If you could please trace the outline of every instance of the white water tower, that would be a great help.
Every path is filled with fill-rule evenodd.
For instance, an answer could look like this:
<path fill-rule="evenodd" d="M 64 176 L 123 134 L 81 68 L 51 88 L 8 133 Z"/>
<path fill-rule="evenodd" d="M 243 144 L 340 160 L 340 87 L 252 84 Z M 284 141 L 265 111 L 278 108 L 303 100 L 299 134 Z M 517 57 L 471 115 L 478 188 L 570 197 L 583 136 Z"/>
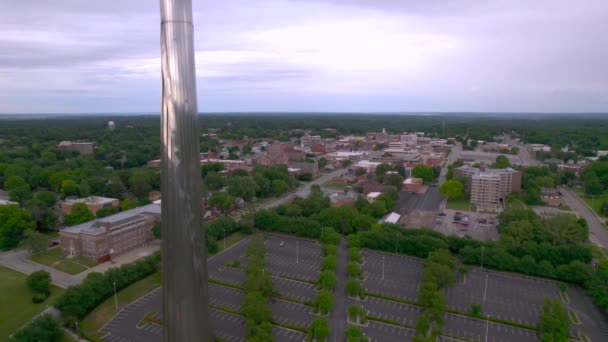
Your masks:
<path fill-rule="evenodd" d="M 113 121 L 109 121 L 107 126 L 108 128 L 108 130 L 113 131 L 115 128 L 115 123 Z"/>

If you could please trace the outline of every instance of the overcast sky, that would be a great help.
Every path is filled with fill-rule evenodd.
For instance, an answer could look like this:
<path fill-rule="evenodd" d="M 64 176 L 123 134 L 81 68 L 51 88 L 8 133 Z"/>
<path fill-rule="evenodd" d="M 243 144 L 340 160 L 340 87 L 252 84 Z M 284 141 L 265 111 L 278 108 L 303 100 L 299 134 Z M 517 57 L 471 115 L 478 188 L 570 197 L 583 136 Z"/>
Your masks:
<path fill-rule="evenodd" d="M 558 111 L 563 112 L 608 111 L 608 0 L 204 0 L 193 0 L 198 88 L 199 111 Z M 0 112 L 158 112 L 160 107 L 160 24 L 158 0 L 52 0 L 1 0 L 0 5 Z"/>

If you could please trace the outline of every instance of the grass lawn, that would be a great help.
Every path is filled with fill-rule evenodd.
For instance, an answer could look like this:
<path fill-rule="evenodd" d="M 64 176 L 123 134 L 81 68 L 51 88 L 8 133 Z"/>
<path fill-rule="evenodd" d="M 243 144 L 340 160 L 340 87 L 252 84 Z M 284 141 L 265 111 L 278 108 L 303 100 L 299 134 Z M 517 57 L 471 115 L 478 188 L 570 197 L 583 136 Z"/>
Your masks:
<path fill-rule="evenodd" d="M 7 340 L 9 335 L 13 333 L 37 314 L 42 311 L 49 305 L 51 305 L 64 290 L 53 286 L 51 290 L 51 295 L 44 303 L 34 304 L 31 301 L 33 294 L 25 284 L 26 275 L 0 266 L 0 341 Z"/>
<path fill-rule="evenodd" d="M 347 186 L 351 185 L 347 183 L 329 181 L 323 184 L 322 183 L 322 187 L 327 188 L 329 188 L 337 190 L 344 190 Z"/>
<path fill-rule="evenodd" d="M 82 334 L 92 341 L 100 341 L 101 335 L 98 330 L 106 323 L 122 308 L 140 297 L 161 285 L 161 280 L 160 273 L 156 273 L 133 284 L 117 293 L 118 305 L 118 311 L 115 308 L 115 302 L 113 296 L 109 298 L 100 305 L 83 320 L 79 326 Z"/>
<path fill-rule="evenodd" d="M 447 205 L 446 204 L 447 209 L 465 211 L 469 211 L 471 208 L 470 204 L 469 199 L 465 198 L 460 198 L 462 199 L 452 200 L 448 200 Z"/>
<path fill-rule="evenodd" d="M 594 200 L 591 196 L 580 194 L 579 195 L 579 196 L 588 206 L 593 208 L 597 214 L 603 217 L 607 217 L 608 213 L 608 212 L 604 213 L 601 212 L 601 208 L 602 204 L 606 201 L 608 201 L 608 195 L 599 196 L 595 196 Z"/>
<path fill-rule="evenodd" d="M 248 236 L 240 232 L 236 232 L 226 238 L 226 248 L 228 248 L 233 245 L 239 242 Z M 219 247 L 218 252 L 213 254 L 209 254 L 208 256 L 212 256 L 223 251 L 224 249 L 224 239 L 222 239 L 217 241 L 218 247 Z"/>
<path fill-rule="evenodd" d="M 506 202 L 505 204 L 507 208 L 518 209 L 525 209 L 526 207 L 525 205 L 520 199 L 512 197 L 507 197 Z"/>
<path fill-rule="evenodd" d="M 62 259 L 62 249 L 59 247 L 54 247 L 42 253 L 30 256 L 28 259 L 37 263 L 52 267 L 56 269 L 73 275 L 80 273 L 96 265 L 96 263 L 84 258 Z"/>

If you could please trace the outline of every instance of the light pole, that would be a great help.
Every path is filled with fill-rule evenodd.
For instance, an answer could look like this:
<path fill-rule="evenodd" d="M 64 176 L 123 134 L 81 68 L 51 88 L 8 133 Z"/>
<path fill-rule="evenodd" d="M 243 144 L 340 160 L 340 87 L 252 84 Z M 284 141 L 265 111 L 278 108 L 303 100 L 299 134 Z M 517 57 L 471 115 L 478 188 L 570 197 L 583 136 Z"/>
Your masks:
<path fill-rule="evenodd" d="M 296 241 L 296 264 L 300 263 L 299 262 L 299 241 Z"/>
<path fill-rule="evenodd" d="M 488 274 L 486 274 L 485 280 L 484 297 L 483 299 L 484 301 L 485 302 L 487 294 L 488 280 Z"/>
<path fill-rule="evenodd" d="M 482 246 L 481 249 L 481 263 L 480 261 L 481 270 L 483 270 L 483 264 L 484 250 L 484 246 Z"/>
<path fill-rule="evenodd" d="M 223 248 L 225 251 L 226 247 L 226 231 L 224 226 L 223 228 L 223 246 L 224 244 Z"/>
<path fill-rule="evenodd" d="M 117 300 L 116 283 L 117 282 L 113 282 L 114 292 L 115 306 L 115 310 L 118 310 Z"/>
<path fill-rule="evenodd" d="M 385 276 L 385 258 L 383 255 L 382 260 L 382 280 L 384 280 Z"/>
<path fill-rule="evenodd" d="M 489 314 L 487 314 L 486 326 L 485 341 L 486 342 L 488 341 L 488 337 L 489 325 Z"/>

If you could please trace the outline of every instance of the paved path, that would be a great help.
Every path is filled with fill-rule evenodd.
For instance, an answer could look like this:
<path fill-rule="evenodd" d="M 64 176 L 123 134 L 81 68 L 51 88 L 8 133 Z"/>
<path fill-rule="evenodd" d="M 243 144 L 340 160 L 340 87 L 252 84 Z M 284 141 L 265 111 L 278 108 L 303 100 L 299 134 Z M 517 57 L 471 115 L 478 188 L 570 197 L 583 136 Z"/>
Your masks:
<path fill-rule="evenodd" d="M 589 228 L 589 240 L 593 243 L 603 248 L 608 248 L 608 231 L 599 216 L 588 207 L 576 194 L 564 187 L 559 187 L 559 189 L 562 194 L 566 204 L 586 220 Z"/>
<path fill-rule="evenodd" d="M 272 201 L 266 203 L 262 205 L 256 209 L 268 209 L 279 206 L 286 203 L 292 199 L 296 196 L 305 198 L 309 195 L 311 187 L 314 185 L 321 185 L 329 181 L 334 178 L 343 174 L 348 171 L 345 169 L 339 169 L 329 173 L 323 174 L 319 177 L 303 186 L 295 192 L 276 199 Z"/>
<path fill-rule="evenodd" d="M 50 273 L 52 279 L 52 283 L 62 288 L 66 288 L 73 285 L 79 284 L 83 278 L 81 277 L 68 274 L 47 266 L 35 263 L 26 259 L 26 258 L 31 253 L 27 250 L 21 250 L 17 251 L 0 253 L 0 265 L 1 265 L 19 272 L 26 274 L 30 274 L 40 270 L 44 270 Z"/>
<path fill-rule="evenodd" d="M 338 264 L 336 272 L 337 280 L 338 280 L 334 291 L 334 299 L 335 299 L 333 311 L 329 315 L 330 332 L 329 341 L 344 341 L 344 333 L 347 327 L 346 320 L 347 322 L 347 296 L 345 287 L 348 279 L 346 268 L 348 261 L 348 254 L 346 241 L 342 239 L 339 246 L 338 253 Z"/>
<path fill-rule="evenodd" d="M 30 253 L 27 249 L 2 253 L 0 253 L 0 265 L 25 274 L 30 274 L 40 270 L 44 270 L 50 273 L 53 284 L 62 288 L 66 288 L 71 286 L 80 284 L 90 272 L 98 272 L 102 273 L 111 268 L 118 267 L 124 264 L 130 263 L 155 252 L 160 249 L 160 241 L 155 241 L 145 246 L 135 249 L 116 258 L 110 262 L 106 262 L 75 275 L 71 275 L 51 267 L 36 263 L 27 259 Z"/>

